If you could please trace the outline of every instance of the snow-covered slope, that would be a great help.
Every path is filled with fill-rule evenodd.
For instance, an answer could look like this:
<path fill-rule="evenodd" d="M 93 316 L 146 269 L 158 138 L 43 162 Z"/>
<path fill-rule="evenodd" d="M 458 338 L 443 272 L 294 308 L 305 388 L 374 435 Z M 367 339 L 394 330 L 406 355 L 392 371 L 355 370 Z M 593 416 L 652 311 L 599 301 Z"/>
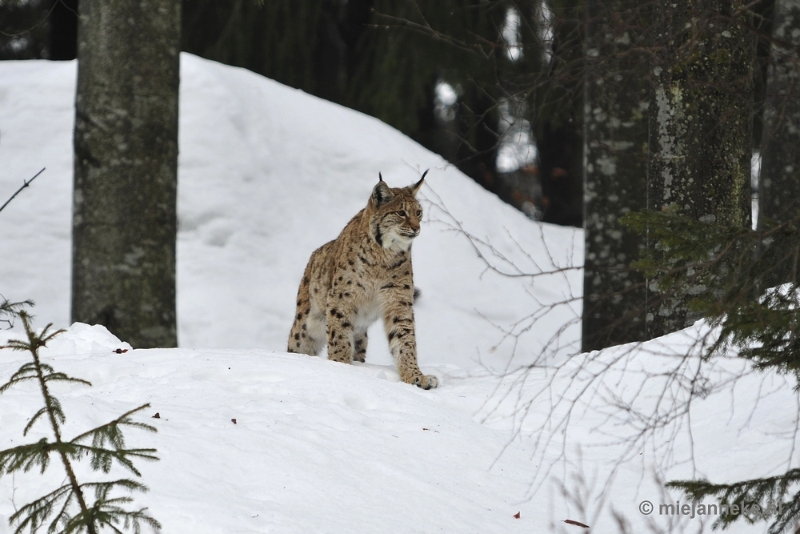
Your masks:
<path fill-rule="evenodd" d="M 369 366 L 351 367 L 315 358 L 253 350 L 149 350 L 117 355 L 111 351 L 126 347 L 101 327 L 76 326 L 68 333 L 53 341 L 44 356 L 63 353 L 56 358 L 58 367 L 93 382 L 96 388 L 74 387 L 61 396 L 70 419 L 65 435 L 76 434 L 145 402 L 152 403 L 143 420 L 159 427 L 158 435 L 129 432 L 129 446 L 156 446 L 162 461 L 141 464 L 144 480 L 153 492 L 136 498 L 172 533 L 297 532 L 528 532 L 538 508 L 532 503 L 520 503 L 533 472 L 524 453 L 516 448 L 494 464 L 508 437 L 476 422 L 468 415 L 414 387 L 386 381 L 385 370 Z M 23 403 L 37 393 L 34 386 L 11 391 L 1 398 L 2 448 L 17 442 L 29 414 Z M 5 480 L 0 491 L 0 517 L 12 511 L 8 490 L 16 490 L 13 501 L 19 506 L 38 496 L 44 486 L 39 473 Z M 11 365 L 6 354 L 1 368 L 5 377 Z M 521 509 L 528 520 L 520 522 L 512 516 Z M 14 353 L 12 361 L 18 365 L 23 355 Z M 35 432 L 26 439 L 39 439 Z M 7 526 L 0 520 L 0 533 Z"/>
<path fill-rule="evenodd" d="M 488 194 L 437 157 L 378 121 L 240 70 L 182 55 L 178 284 L 180 349 L 112 352 L 127 346 L 102 328 L 76 324 L 42 351 L 46 362 L 95 385 L 56 388 L 68 417 L 67 436 L 149 401 L 151 407 L 142 419 L 159 427 L 156 435 L 129 432 L 128 445 L 157 448 L 161 462 L 140 465 L 150 493 L 135 497 L 172 533 L 583 532 L 565 518 L 589 523 L 595 532 L 618 532 L 612 509 L 627 517 L 631 532 L 647 532 L 649 519 L 664 529 L 681 522 L 690 532 L 709 531 L 709 518 L 659 516 L 658 504 L 679 501 L 680 494 L 663 494 L 653 479 L 704 476 L 722 482 L 780 472 L 797 463 L 796 396 L 783 378 L 751 373 L 729 354 L 699 369 L 697 340 L 710 331 L 704 324 L 651 342 L 575 356 L 580 301 L 551 309 L 547 303 L 580 298 L 581 232 L 534 223 Z M 424 294 L 415 307 L 422 369 L 442 377 L 442 387 L 427 392 L 399 382 L 380 331 L 372 333 L 367 364 L 348 366 L 284 352 L 298 281 L 311 251 L 333 237 L 365 203 L 380 170 L 390 185 L 406 185 L 431 167 L 423 192 L 426 217 L 414 250 L 416 282 Z M 38 324 L 69 325 L 71 142 L 75 63 L 3 62 L 0 69 L 0 201 L 44 165 L 49 169 L 0 214 L 0 293 L 13 300 L 35 298 Z M 39 406 L 36 387 L 19 387 L 0 395 L 0 449 L 43 436 L 43 425 L 23 439 L 22 428 Z M 55 464 L 44 478 L 37 474 L 0 478 L 0 533 L 6 532 L 9 513 L 62 481 Z M 0 384 L 25 361 L 24 353 L 0 352 Z M 485 259 L 506 274 L 577 266 L 543 278 L 505 276 L 487 268 Z M 537 367 L 501 375 L 488 372 L 508 366 L 536 362 Z M 649 412 L 662 427 L 653 433 L 641 432 Z M 646 499 L 657 505 L 653 515 L 642 516 L 638 505 Z M 736 525 L 731 532 L 762 531 L 760 527 Z M 687 416 L 674 411 L 692 398 Z M 0 330 L 0 345 L 11 334 Z M 670 369 L 681 379 L 669 381 Z"/>
<path fill-rule="evenodd" d="M 581 231 L 534 223 L 475 184 L 443 160 L 376 119 L 307 95 L 247 71 L 183 55 L 180 113 L 178 287 L 179 344 L 184 347 L 285 349 L 298 284 L 311 251 L 332 239 L 365 204 L 380 171 L 391 186 L 409 185 L 425 169 L 432 168 L 421 194 L 426 212 L 422 234 L 414 246 L 415 282 L 424 294 L 416 309 L 421 362 L 474 366 L 478 360 L 493 368 L 504 368 L 512 352 L 511 342 L 492 350 L 503 338 L 501 328 L 569 294 L 580 297 L 580 270 L 541 279 L 509 278 L 487 271 L 466 236 L 452 229 L 454 224 L 482 239 L 527 273 L 581 264 Z M 14 260 L 0 262 L 0 292 L 10 299 L 34 298 L 41 321 L 69 324 L 71 157 L 75 63 L 4 62 L 0 84 L 0 194 L 12 192 L 43 165 L 48 169 L 3 212 L 0 223 L 4 235 L 0 255 Z M 573 321 L 549 352 L 575 353 L 580 333 L 574 321 L 580 312 L 580 301 L 549 311 L 536 325 L 537 332 L 522 337 L 516 349 L 520 363 L 530 360 L 561 327 Z M 379 324 L 371 339 L 370 361 L 389 364 L 390 358 Z M 509 273 L 518 271 L 495 255 L 493 261 Z"/>

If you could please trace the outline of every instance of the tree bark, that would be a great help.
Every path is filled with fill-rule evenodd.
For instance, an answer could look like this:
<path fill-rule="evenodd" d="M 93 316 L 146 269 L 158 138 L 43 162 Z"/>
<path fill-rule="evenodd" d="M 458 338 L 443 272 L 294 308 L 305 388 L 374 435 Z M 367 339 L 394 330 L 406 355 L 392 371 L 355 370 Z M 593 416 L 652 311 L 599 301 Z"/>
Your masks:
<path fill-rule="evenodd" d="M 800 47 L 800 0 L 775 0 L 772 21 L 771 44 L 769 52 L 764 100 L 763 131 L 761 146 L 761 167 L 758 186 L 759 213 L 757 226 L 764 231 L 772 223 L 785 223 L 800 215 L 800 120 L 800 58 L 797 52 Z M 797 259 L 790 249 L 786 249 L 780 240 L 763 242 L 760 253 L 772 256 L 771 269 L 761 274 L 759 284 L 760 290 L 790 282 L 797 283 L 800 278 Z"/>
<path fill-rule="evenodd" d="M 675 0 L 659 4 L 654 32 L 658 41 L 654 71 L 654 88 L 650 105 L 650 160 L 648 172 L 648 209 L 658 211 L 669 210 L 704 222 L 745 227 L 750 226 L 750 164 L 752 149 L 752 123 L 754 88 L 755 39 L 748 30 L 750 26 L 742 0 Z M 689 313 L 685 304 L 687 291 L 699 292 L 703 288 L 682 288 L 668 295 L 653 284 L 649 284 L 647 325 L 648 337 L 654 337 L 684 328 L 699 318 Z"/>
<path fill-rule="evenodd" d="M 777 222 L 784 222 L 800 214 L 800 65 L 797 51 L 800 47 L 800 0 L 776 0 L 773 20 L 772 43 L 768 68 L 764 117 L 764 130 L 761 150 L 762 162 L 759 185 L 759 220 L 770 219 Z"/>
<path fill-rule="evenodd" d="M 180 0 L 142 0 L 138 2 L 108 2 L 104 0 L 81 0 L 79 10 L 78 77 L 74 139 L 74 164 L 72 320 L 104 325 L 115 335 L 137 347 L 176 347 L 175 269 L 180 15 Z"/>
<path fill-rule="evenodd" d="M 587 56 L 584 113 L 584 220 L 585 242 L 584 298 L 582 350 L 587 351 L 622 343 L 644 339 L 644 290 L 642 277 L 628 267 L 638 257 L 642 248 L 641 237 L 621 226 L 619 218 L 627 212 L 644 209 L 645 205 L 648 135 L 647 111 L 649 103 L 648 59 L 644 52 L 648 16 L 637 1 L 615 0 L 587 0 L 586 51 Z"/>

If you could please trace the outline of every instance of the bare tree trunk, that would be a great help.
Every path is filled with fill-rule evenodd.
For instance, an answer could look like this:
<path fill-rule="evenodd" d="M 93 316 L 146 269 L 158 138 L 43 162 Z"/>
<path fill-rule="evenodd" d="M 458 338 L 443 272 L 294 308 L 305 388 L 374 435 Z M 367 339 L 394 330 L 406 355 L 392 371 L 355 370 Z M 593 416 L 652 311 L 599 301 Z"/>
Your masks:
<path fill-rule="evenodd" d="M 136 347 L 176 347 L 175 268 L 180 10 L 180 0 L 142 0 L 135 2 L 109 2 L 105 0 L 80 0 L 79 11 L 78 78 L 74 140 L 74 177 L 72 320 L 104 325 L 114 334 Z"/>
<path fill-rule="evenodd" d="M 800 0 L 776 0 L 773 21 L 773 43 L 771 47 L 767 78 L 764 119 L 765 124 L 761 151 L 762 163 L 759 187 L 759 217 L 781 222 L 787 221 L 800 213 L 800 66 L 796 50 L 800 47 Z"/>
<path fill-rule="evenodd" d="M 800 44 L 800 0 L 775 0 L 772 21 L 772 38 L 770 47 L 765 90 L 763 130 L 761 149 L 762 163 L 758 186 L 759 204 L 759 227 L 764 230 L 770 222 L 784 223 L 800 215 L 800 66 L 796 52 Z M 788 282 L 797 283 L 800 278 L 796 256 L 781 249 L 775 241 L 762 243 L 761 253 L 771 255 L 774 260 L 770 271 L 762 273 L 759 285 L 762 290 Z"/>
<path fill-rule="evenodd" d="M 585 268 L 584 273 L 583 351 L 587 351 L 627 342 L 644 339 L 644 315 L 645 293 L 641 276 L 629 269 L 629 264 L 638 257 L 642 248 L 641 237 L 621 226 L 618 218 L 630 211 L 645 209 L 648 138 L 647 110 L 649 103 L 648 59 L 644 52 L 648 16 L 638 1 L 618 0 L 587 0 L 586 51 L 587 55 L 584 114 L 585 165 L 584 189 Z"/>
<path fill-rule="evenodd" d="M 705 222 L 746 227 L 750 225 L 750 165 L 752 146 L 752 121 L 754 90 L 753 68 L 755 59 L 755 37 L 747 30 L 750 26 L 743 0 L 673 0 L 659 4 L 654 32 L 659 42 L 656 50 L 657 60 L 654 66 L 654 90 L 649 110 L 651 156 L 648 174 L 648 209 L 658 211 L 673 209 L 679 214 Z M 657 287 L 649 287 L 647 326 L 649 338 L 687 327 L 698 318 L 689 313 L 685 304 L 687 291 L 698 292 L 703 288 L 683 288 L 670 296 L 658 291 Z"/>

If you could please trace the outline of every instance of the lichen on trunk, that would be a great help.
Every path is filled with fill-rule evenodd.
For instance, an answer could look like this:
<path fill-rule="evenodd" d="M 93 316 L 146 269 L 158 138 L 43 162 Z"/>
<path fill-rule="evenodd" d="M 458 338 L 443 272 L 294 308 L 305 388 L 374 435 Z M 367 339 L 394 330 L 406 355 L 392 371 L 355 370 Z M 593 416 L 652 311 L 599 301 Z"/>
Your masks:
<path fill-rule="evenodd" d="M 678 1 L 660 4 L 654 31 L 657 41 L 650 112 L 650 160 L 648 166 L 648 209 L 657 211 L 670 210 L 703 222 L 744 227 L 750 224 L 750 167 L 754 86 L 752 70 L 755 58 L 755 39 L 748 29 L 750 23 L 742 1 L 702 0 L 698 2 Z M 666 295 L 654 284 L 649 284 L 647 324 L 648 337 L 655 337 L 687 326 L 697 319 L 686 308 L 686 295 L 704 290 L 688 286 Z"/>

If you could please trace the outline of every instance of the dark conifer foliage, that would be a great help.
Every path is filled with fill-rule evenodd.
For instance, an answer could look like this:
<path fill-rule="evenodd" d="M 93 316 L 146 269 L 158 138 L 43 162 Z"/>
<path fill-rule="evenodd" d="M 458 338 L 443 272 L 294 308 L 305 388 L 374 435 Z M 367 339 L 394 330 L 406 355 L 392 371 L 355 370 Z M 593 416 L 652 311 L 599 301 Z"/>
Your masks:
<path fill-rule="evenodd" d="M 669 302 L 675 297 L 684 299 L 687 310 L 719 327 L 719 335 L 708 348 L 707 358 L 729 347 L 735 347 L 740 357 L 750 360 L 754 369 L 780 373 L 794 378 L 795 390 L 800 389 L 800 267 L 800 215 L 780 224 L 766 222 L 756 231 L 738 225 L 703 222 L 674 210 L 662 212 L 642 212 L 626 216 L 625 223 L 641 233 L 648 232 L 655 245 L 635 266 L 660 287 L 659 295 Z M 714 526 L 724 527 L 741 518 L 750 521 L 770 521 L 770 534 L 782 533 L 787 526 L 800 519 L 799 470 L 791 469 L 781 475 L 726 484 L 715 484 L 705 480 L 674 481 L 668 486 L 681 489 L 694 501 L 713 496 L 727 510 L 734 504 L 739 512 L 722 512 Z M 778 287 L 766 286 L 776 273 L 790 273 L 788 282 Z M 752 512 L 742 513 L 745 504 Z"/>

